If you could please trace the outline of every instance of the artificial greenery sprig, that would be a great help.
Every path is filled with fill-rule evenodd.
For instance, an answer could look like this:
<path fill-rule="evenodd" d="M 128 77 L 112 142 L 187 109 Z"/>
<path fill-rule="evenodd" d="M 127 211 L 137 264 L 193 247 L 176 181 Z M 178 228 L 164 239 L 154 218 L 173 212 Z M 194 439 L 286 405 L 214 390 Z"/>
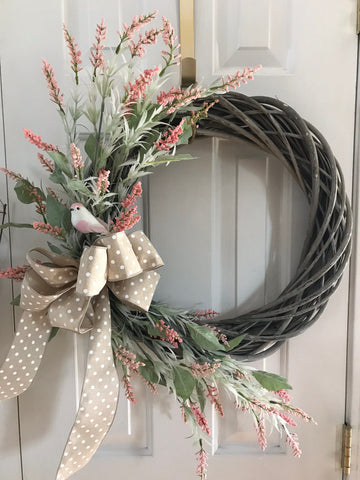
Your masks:
<path fill-rule="evenodd" d="M 28 129 L 24 131 L 26 138 L 39 149 L 38 159 L 49 175 L 50 186 L 41 188 L 13 171 L 2 169 L 7 176 L 16 182 L 15 191 L 19 202 L 33 205 L 42 219 L 31 224 L 5 224 L 3 228 L 15 226 L 32 228 L 55 237 L 55 243 L 47 243 L 53 252 L 79 258 L 85 247 L 94 243 L 98 236 L 93 233 L 82 233 L 74 228 L 70 220 L 70 204 L 80 203 L 103 224 L 108 232 L 121 232 L 131 229 L 140 218 L 137 212 L 136 201 L 141 195 L 141 178 L 151 173 L 155 166 L 192 159 L 192 155 L 177 153 L 177 147 L 188 142 L 193 135 L 198 121 L 206 117 L 214 102 L 205 101 L 211 94 L 225 92 L 251 80 L 258 67 L 245 69 L 215 82 L 208 87 L 192 86 L 186 89 L 175 88 L 164 89 L 171 70 L 179 61 L 179 46 L 173 29 L 166 17 L 162 19 L 162 26 L 140 33 L 143 28 L 154 20 L 157 12 L 135 18 L 130 25 L 123 25 L 118 44 L 110 58 L 105 58 L 105 44 L 107 29 L 103 19 L 97 26 L 88 70 L 83 65 L 80 50 L 67 28 L 63 27 L 65 40 L 70 56 L 70 67 L 74 74 L 74 88 L 68 102 L 58 86 L 53 69 L 44 59 L 43 69 L 51 100 L 57 107 L 66 135 L 66 144 L 61 147 L 47 143 Z M 295 455 L 301 455 L 297 439 L 290 429 L 296 424 L 290 415 L 302 417 L 306 422 L 312 420 L 307 414 L 292 406 L 286 390 L 292 388 L 283 377 L 256 370 L 232 358 L 229 353 L 244 339 L 243 335 L 229 339 L 221 332 L 207 324 L 217 312 L 192 312 L 153 302 L 146 313 L 131 310 L 110 293 L 112 325 L 112 344 L 127 399 L 135 402 L 131 381 L 133 375 L 139 375 L 154 394 L 160 386 L 167 388 L 178 401 L 184 421 L 191 426 L 194 439 L 199 442 L 197 473 L 202 480 L 206 479 L 206 444 L 211 430 L 205 415 L 206 404 L 210 404 L 221 417 L 225 413 L 219 394 L 220 390 L 229 395 L 236 407 L 252 415 L 261 448 L 266 446 L 265 422 L 283 432 Z M 147 49 L 161 38 L 164 44 L 159 65 L 143 71 L 136 65 Z M 28 269 L 27 265 L 0 272 L 0 277 L 21 280 Z M 195 106 L 193 101 L 205 98 L 202 104 Z"/>

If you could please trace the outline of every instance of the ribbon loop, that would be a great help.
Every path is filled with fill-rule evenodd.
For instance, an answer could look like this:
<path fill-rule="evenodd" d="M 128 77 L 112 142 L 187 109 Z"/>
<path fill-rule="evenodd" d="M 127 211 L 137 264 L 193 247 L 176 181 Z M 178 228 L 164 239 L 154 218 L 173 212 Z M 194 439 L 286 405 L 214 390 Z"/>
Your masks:
<path fill-rule="evenodd" d="M 118 281 L 133 277 L 141 273 L 142 269 L 137 259 L 131 244 L 128 238 L 124 232 L 120 232 L 101 238 L 96 243 L 105 246 L 108 250 L 108 262 L 107 275 L 108 281 Z"/>
<path fill-rule="evenodd" d="M 39 311 L 46 310 L 52 302 L 58 298 L 70 288 L 68 287 L 61 290 L 52 287 L 45 281 L 33 270 L 28 270 L 25 275 L 21 289 L 21 294 L 20 305 L 23 310 L 34 311 Z"/>
<path fill-rule="evenodd" d="M 153 270 L 163 266 L 164 264 L 161 258 L 157 252 L 155 248 L 145 234 L 141 231 L 137 231 L 132 233 L 128 237 L 136 256 L 139 263 L 143 271 Z"/>
<path fill-rule="evenodd" d="M 22 393 L 30 386 L 37 371 L 52 327 L 70 330 L 77 333 L 85 333 L 91 329 L 87 368 L 78 413 L 70 434 L 57 475 L 56 480 L 65 480 L 89 462 L 109 429 L 114 418 L 118 397 L 118 382 L 111 345 L 111 315 L 108 288 L 125 304 L 136 310 L 148 311 L 160 276 L 154 270 L 164 264 L 144 232 L 133 232 L 128 238 L 124 232 L 102 236 L 93 246 L 84 248 L 80 261 L 42 249 L 33 249 L 26 256 L 31 267 L 26 273 L 22 284 L 20 305 L 24 309 L 14 340 L 7 357 L 0 370 L 0 399 L 11 398 Z M 34 252 L 39 253 L 50 261 L 40 262 L 34 258 Z"/>
<path fill-rule="evenodd" d="M 143 273 L 133 278 L 114 283 L 109 283 L 108 285 L 111 290 L 119 300 L 131 308 L 147 312 L 150 306 L 155 290 L 160 279 L 160 275 L 156 272 L 143 272 Z"/>
<path fill-rule="evenodd" d="M 90 297 L 98 295 L 106 283 L 107 279 L 107 248 L 100 246 L 85 247 L 85 248 L 81 257 L 76 287 L 76 292 Z"/>
<path fill-rule="evenodd" d="M 89 297 L 79 294 L 72 289 L 64 294 L 54 302 L 52 304 L 47 315 L 52 326 L 69 330 L 82 334 L 92 329 L 93 325 L 91 319 L 93 315 L 92 309 L 89 310 L 91 299 Z"/>
<path fill-rule="evenodd" d="M 69 257 L 63 257 L 47 250 L 38 248 L 39 249 L 32 249 L 26 256 L 26 258 L 33 270 L 46 282 L 53 287 L 60 287 L 75 281 L 78 268 L 78 263 L 76 260 Z M 54 263 L 44 263 L 33 259 L 34 252 L 37 252 L 50 260 Z"/>

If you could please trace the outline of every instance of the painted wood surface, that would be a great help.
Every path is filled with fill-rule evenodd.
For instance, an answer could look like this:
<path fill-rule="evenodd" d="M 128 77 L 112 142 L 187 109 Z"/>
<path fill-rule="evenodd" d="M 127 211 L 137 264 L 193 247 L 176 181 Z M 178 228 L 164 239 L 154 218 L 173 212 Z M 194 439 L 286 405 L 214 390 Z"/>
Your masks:
<path fill-rule="evenodd" d="M 156 297 L 169 303 L 198 308 L 213 308 L 225 315 L 241 312 L 270 300 L 286 285 L 296 265 L 306 222 L 306 203 L 300 191 L 277 161 L 245 145 L 213 138 L 197 140 L 187 149 L 199 158 L 195 161 L 158 169 L 149 182 L 148 224 L 152 240 L 166 262 Z M 325 135 L 341 163 L 349 191 L 351 183 L 356 60 L 355 1 L 311 0 L 195 0 L 196 52 L 199 80 L 209 81 L 245 65 L 265 64 L 255 81 L 242 88 L 243 94 L 276 96 L 286 101 Z M 339 462 L 341 446 L 340 434 L 345 402 L 346 334 L 348 299 L 346 277 L 317 325 L 257 366 L 287 375 L 294 386 L 294 401 L 318 419 L 319 426 L 298 425 L 304 456 L 299 460 L 294 459 L 274 434 L 266 454 L 260 452 L 250 425 L 228 406 L 224 423 L 212 416 L 213 433 L 209 447 L 211 452 L 209 480 L 243 475 L 247 480 L 311 478 L 333 480 L 341 479 Z M 61 126 L 53 107 L 47 100 L 46 86 L 41 73 L 41 58 L 46 58 L 54 67 L 59 84 L 65 87 L 69 81 L 66 52 L 62 39 L 62 22 L 66 21 L 81 46 L 84 56 L 88 56 L 96 22 L 104 17 L 115 43 L 116 32 L 123 21 L 129 23 L 133 15 L 157 9 L 178 27 L 177 1 L 141 0 L 123 2 L 112 0 L 102 4 L 94 0 L 25 3 L 18 0 L 5 0 L 1 6 L 1 58 L 7 167 L 35 179 L 44 179 L 43 171 L 37 161 L 35 148 L 24 141 L 22 129 L 29 128 L 50 142 L 62 143 Z M 133 409 L 122 397 L 116 421 L 106 441 L 89 465 L 73 479 L 92 480 L 120 476 L 153 480 L 195 478 L 195 461 L 188 431 L 172 398 L 163 392 L 153 399 L 138 385 L 138 403 Z M 50 343 L 34 385 L 19 400 L 21 445 L 24 480 L 47 480 L 53 478 L 76 410 L 84 365 L 87 338 L 61 333 Z M 8 427 L 6 438 L 0 434 L 0 479 L 21 480 L 16 400 L 0 406 L 0 416 Z M 13 232 L 11 240 L 13 265 L 24 264 L 24 251 L 46 240 L 34 232 Z M 4 310 L 0 330 L 0 353 L 9 346 L 13 327 L 12 309 L 6 305 L 12 289 L 3 280 L 0 289 Z M 10 215 L 13 221 L 36 220 L 31 210 L 16 202 L 13 191 L 9 187 Z M 0 247 L 1 267 L 9 263 L 9 241 L 6 236 Z M 151 67 L 159 61 L 157 46 L 143 61 L 143 67 Z M 2 177 L 1 194 L 7 191 Z"/>

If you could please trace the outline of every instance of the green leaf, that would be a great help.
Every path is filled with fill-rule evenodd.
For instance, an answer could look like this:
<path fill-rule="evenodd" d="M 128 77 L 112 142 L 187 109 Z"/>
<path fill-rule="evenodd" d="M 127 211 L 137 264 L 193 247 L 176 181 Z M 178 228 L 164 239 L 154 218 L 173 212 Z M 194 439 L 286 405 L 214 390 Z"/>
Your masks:
<path fill-rule="evenodd" d="M 10 303 L 10 305 L 17 306 L 21 305 L 20 304 L 20 297 L 21 299 L 20 293 L 18 296 L 13 299 Z"/>
<path fill-rule="evenodd" d="M 53 173 L 49 177 L 52 182 L 56 184 L 64 184 L 66 183 L 66 179 L 62 172 L 58 167 L 59 166 L 55 165 L 55 169 Z"/>
<path fill-rule="evenodd" d="M 33 228 L 33 226 L 32 224 L 22 223 L 16 223 L 10 222 L 8 223 L 7 223 L 0 225 L 0 230 L 12 227 L 17 228 Z"/>
<path fill-rule="evenodd" d="M 70 168 L 68 159 L 67 158 L 63 153 L 59 152 L 47 151 L 48 155 L 51 157 L 54 162 L 56 167 L 62 172 L 70 178 L 72 178 L 73 174 Z"/>
<path fill-rule="evenodd" d="M 22 179 L 17 182 L 14 190 L 16 194 L 19 201 L 25 204 L 35 203 L 36 199 L 33 192 L 35 188 L 37 194 L 41 197 L 42 200 L 45 200 L 45 196 L 41 189 L 33 186 L 28 180 Z"/>
<path fill-rule="evenodd" d="M 183 161 L 184 160 L 193 160 L 197 157 L 195 157 L 190 154 L 177 154 L 175 155 L 163 155 L 159 156 L 156 160 L 148 162 L 147 165 L 150 166 L 155 166 L 167 163 Z"/>
<path fill-rule="evenodd" d="M 174 383 L 176 394 L 184 400 L 188 399 L 192 393 L 194 389 L 196 381 L 191 372 L 180 367 L 173 367 L 173 375 Z"/>
<path fill-rule="evenodd" d="M 141 358 L 141 362 L 146 364 L 144 365 L 146 366 L 141 366 L 140 365 L 139 370 L 144 379 L 151 383 L 158 383 L 159 379 L 159 375 L 156 372 L 153 364 L 149 361 L 142 359 Z"/>
<path fill-rule="evenodd" d="M 105 167 L 107 157 L 106 153 L 97 140 L 93 134 L 89 135 L 85 144 L 85 151 L 90 159 L 91 161 L 95 163 L 94 167 L 96 172 L 101 169 Z"/>
<path fill-rule="evenodd" d="M 204 410 L 206 402 L 206 398 L 203 390 L 203 386 L 200 382 L 196 381 L 196 390 L 199 403 L 202 412 Z"/>
<path fill-rule="evenodd" d="M 252 372 L 253 377 L 266 389 L 270 391 L 277 391 L 283 389 L 292 389 L 287 380 L 287 379 L 278 375 L 264 371 L 256 370 Z"/>
<path fill-rule="evenodd" d="M 48 222 L 51 226 L 55 227 L 56 226 L 64 228 L 65 231 L 68 232 L 72 229 L 71 220 L 71 214 L 69 209 L 53 197 L 48 195 L 46 202 L 46 218 Z"/>
<path fill-rule="evenodd" d="M 189 141 L 192 137 L 194 132 L 193 131 L 192 125 L 188 124 L 190 123 L 185 123 L 186 126 L 184 130 L 176 144 L 178 147 L 178 145 L 189 144 Z"/>
<path fill-rule="evenodd" d="M 62 253 L 61 249 L 59 248 L 55 245 L 50 242 L 47 242 L 49 249 L 54 253 L 61 255 Z"/>
<path fill-rule="evenodd" d="M 52 327 L 49 337 L 48 342 L 49 342 L 55 337 L 59 330 L 59 328 L 57 327 Z"/>
<path fill-rule="evenodd" d="M 85 151 L 89 158 L 93 161 L 95 160 L 96 145 L 97 143 L 95 136 L 92 134 L 90 135 L 89 135 L 85 144 Z"/>
<path fill-rule="evenodd" d="M 216 351 L 218 350 L 225 351 L 225 346 L 221 344 L 216 336 L 215 332 L 208 327 L 198 325 L 194 323 L 189 322 L 187 325 L 190 335 L 197 345 L 205 350 Z"/>
<path fill-rule="evenodd" d="M 240 344 L 243 339 L 246 335 L 246 334 L 242 335 L 241 335 L 234 338 L 229 341 L 228 340 L 229 346 L 225 346 L 225 350 L 228 352 L 232 350 Z"/>
<path fill-rule="evenodd" d="M 153 325 L 154 324 L 149 323 L 146 327 L 149 335 L 152 336 L 156 337 L 160 337 L 160 330 Z"/>
<path fill-rule="evenodd" d="M 73 179 L 68 182 L 67 187 L 71 190 L 77 191 L 89 197 L 91 197 L 93 196 L 92 192 L 88 189 L 82 181 L 74 179 Z"/>

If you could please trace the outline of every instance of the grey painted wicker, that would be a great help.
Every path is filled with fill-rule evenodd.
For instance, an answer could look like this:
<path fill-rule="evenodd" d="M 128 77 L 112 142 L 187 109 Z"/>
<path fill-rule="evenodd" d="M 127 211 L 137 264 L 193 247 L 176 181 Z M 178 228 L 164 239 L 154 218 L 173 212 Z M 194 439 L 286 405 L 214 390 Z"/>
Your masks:
<path fill-rule="evenodd" d="M 330 296 L 337 288 L 350 255 L 351 245 L 352 217 L 349 201 L 346 195 L 342 172 L 327 142 L 317 129 L 301 118 L 299 114 L 286 104 L 274 98 L 260 97 L 250 97 L 237 93 L 229 93 L 216 97 L 219 101 L 210 109 L 208 118 L 200 123 L 198 134 L 203 135 L 246 140 L 277 157 L 286 164 L 305 192 L 310 206 L 310 211 L 307 234 L 298 268 L 293 278 L 281 294 L 273 301 L 246 314 L 224 320 L 211 321 L 231 338 L 237 335 L 246 333 L 246 337 L 232 353 L 246 360 L 251 360 L 266 356 L 278 349 L 286 340 L 301 333 L 316 321 L 324 309 Z"/>

